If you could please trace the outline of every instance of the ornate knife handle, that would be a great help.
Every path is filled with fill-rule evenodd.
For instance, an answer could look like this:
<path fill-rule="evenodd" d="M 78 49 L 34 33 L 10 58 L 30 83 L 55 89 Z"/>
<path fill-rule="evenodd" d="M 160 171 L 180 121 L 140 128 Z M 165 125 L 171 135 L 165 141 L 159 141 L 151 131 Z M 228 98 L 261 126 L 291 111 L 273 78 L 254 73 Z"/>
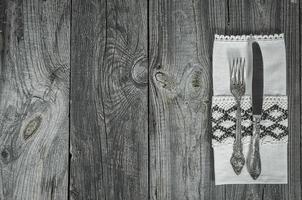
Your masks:
<path fill-rule="evenodd" d="M 259 148 L 260 132 L 260 127 L 261 115 L 254 115 L 253 118 L 254 125 L 253 128 L 253 134 L 252 136 L 248 154 L 247 159 L 247 169 L 252 178 L 255 180 L 258 178 L 261 173 L 261 161 Z"/>

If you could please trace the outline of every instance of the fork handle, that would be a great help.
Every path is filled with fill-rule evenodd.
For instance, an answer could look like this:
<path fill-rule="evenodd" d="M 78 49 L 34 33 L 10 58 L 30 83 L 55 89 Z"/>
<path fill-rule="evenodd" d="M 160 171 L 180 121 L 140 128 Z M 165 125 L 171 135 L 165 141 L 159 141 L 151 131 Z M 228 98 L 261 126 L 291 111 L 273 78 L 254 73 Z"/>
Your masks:
<path fill-rule="evenodd" d="M 239 98 L 238 100 L 237 98 L 236 104 L 237 102 L 236 118 L 236 137 L 235 142 L 236 144 L 241 146 L 241 98 Z"/>
<path fill-rule="evenodd" d="M 233 152 L 231 157 L 230 162 L 236 175 L 239 175 L 245 163 L 245 159 L 242 151 L 241 134 L 241 116 L 240 101 L 240 97 L 237 101 L 236 99 L 237 104 L 236 119 L 237 117 L 236 124 L 236 137 L 235 141 L 233 145 Z"/>

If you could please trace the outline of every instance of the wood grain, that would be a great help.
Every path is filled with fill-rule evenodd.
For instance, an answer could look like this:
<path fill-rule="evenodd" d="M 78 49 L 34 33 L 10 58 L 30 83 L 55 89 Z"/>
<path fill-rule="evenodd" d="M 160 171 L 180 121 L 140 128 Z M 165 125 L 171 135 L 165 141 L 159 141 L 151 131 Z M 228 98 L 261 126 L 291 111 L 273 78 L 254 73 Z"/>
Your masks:
<path fill-rule="evenodd" d="M 208 1 L 160 1 L 150 1 L 149 8 L 149 33 L 150 47 L 149 52 L 150 94 L 149 98 L 150 106 L 149 116 L 150 120 L 150 150 L 150 186 L 150 199 L 155 200 L 168 199 L 212 199 L 213 180 L 210 144 L 208 136 L 209 125 L 208 120 L 210 89 L 211 85 L 210 70 L 211 66 L 210 53 L 212 37 L 207 32 L 209 27 L 208 14 Z"/>
<path fill-rule="evenodd" d="M 288 187 L 288 199 L 295 199 L 299 200 L 302 199 L 301 186 L 301 172 L 302 168 L 301 163 L 301 94 L 299 94 L 301 90 L 301 62 L 300 58 L 301 54 L 301 47 L 299 44 L 300 31 L 299 26 L 301 26 L 301 22 L 299 22 L 299 15 L 301 18 L 301 13 L 299 13 L 299 4 L 286 1 L 282 1 L 281 11 L 282 15 L 281 28 L 285 35 L 286 48 L 287 58 L 287 75 L 288 79 L 287 82 L 288 86 L 289 104 L 289 133 L 288 162 L 288 174 L 289 178 Z"/>
<path fill-rule="evenodd" d="M 148 79 L 147 44 L 147 1 L 126 0 L 126 1 L 116 0 L 110 1 L 74 1 L 72 5 L 72 26 L 71 55 L 72 61 L 71 80 L 71 156 L 70 193 L 71 199 L 100 199 L 143 200 L 148 198 L 148 112 L 147 91 Z"/>
<path fill-rule="evenodd" d="M 0 8 L 1 13 L 0 20 L 1 79 L 0 90 L 0 123 L 1 127 L 0 138 L 0 200 L 20 200 L 67 199 L 68 169 L 68 140 L 69 128 L 68 124 L 69 84 L 69 43 L 70 23 L 69 19 L 70 9 L 70 2 L 66 0 L 42 1 L 33 0 L 15 1 L 1 1 Z"/>
<path fill-rule="evenodd" d="M 104 200 L 296 200 L 302 199 L 301 186 L 301 62 L 302 58 L 301 49 L 301 16 L 302 6 L 301 2 L 290 0 L 159 0 L 153 1 L 141 0 L 47 0 L 1 0 L 0 5 L 0 195 L 0 200 L 41 200 L 45 199 Z M 214 34 L 269 34 L 285 32 L 290 122 L 288 165 L 289 185 L 239 185 L 215 186 L 209 121 L 212 89 L 212 47 Z"/>

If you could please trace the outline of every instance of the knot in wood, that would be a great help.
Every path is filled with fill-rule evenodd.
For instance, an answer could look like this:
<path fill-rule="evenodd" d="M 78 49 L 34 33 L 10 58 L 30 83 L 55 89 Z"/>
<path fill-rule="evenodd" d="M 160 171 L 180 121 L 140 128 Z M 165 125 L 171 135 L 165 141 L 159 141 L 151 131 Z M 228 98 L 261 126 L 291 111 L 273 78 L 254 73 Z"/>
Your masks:
<path fill-rule="evenodd" d="M 148 82 L 148 63 L 146 58 L 141 58 L 134 62 L 133 66 L 132 64 L 131 73 L 131 77 L 133 81 L 137 84 L 141 86 L 146 86 Z"/>
<path fill-rule="evenodd" d="M 2 158 L 6 159 L 8 156 L 9 155 L 6 149 L 4 149 L 1 153 Z"/>
<path fill-rule="evenodd" d="M 155 73 L 154 76 L 155 81 L 163 88 L 170 92 L 174 92 L 175 94 L 176 86 L 177 86 L 174 77 L 170 76 L 164 72 L 160 71 L 159 71 Z"/>
<path fill-rule="evenodd" d="M 25 140 L 26 140 L 32 136 L 38 129 L 41 123 L 42 119 L 42 117 L 40 116 L 38 116 L 36 117 L 30 121 L 28 123 L 25 128 L 23 132 L 23 136 Z"/>
<path fill-rule="evenodd" d="M 11 153 L 11 150 L 8 148 L 4 148 L 1 152 L 1 158 L 2 162 L 8 164 L 11 159 L 11 155 L 10 157 Z"/>

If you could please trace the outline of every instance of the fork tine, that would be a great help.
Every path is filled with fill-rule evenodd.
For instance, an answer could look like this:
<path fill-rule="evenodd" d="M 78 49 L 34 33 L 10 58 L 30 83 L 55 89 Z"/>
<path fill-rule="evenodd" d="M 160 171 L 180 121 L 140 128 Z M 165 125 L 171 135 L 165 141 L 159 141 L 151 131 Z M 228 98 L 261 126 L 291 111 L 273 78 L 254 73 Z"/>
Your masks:
<path fill-rule="evenodd" d="M 240 65 L 242 65 L 241 62 L 242 64 L 242 59 L 240 56 L 239 61 L 238 68 L 238 72 L 237 76 L 238 74 L 237 80 L 238 78 L 238 84 L 240 84 L 242 83 L 241 80 L 242 82 L 241 77 L 242 72 L 241 69 L 242 71 L 242 66 Z"/>
<path fill-rule="evenodd" d="M 244 84 L 244 74 L 245 70 L 244 72 L 245 68 L 245 58 L 243 58 L 242 71 L 242 84 Z"/>
<path fill-rule="evenodd" d="M 233 63 L 232 60 L 229 64 L 229 72 L 230 82 L 231 84 L 232 74 L 232 70 L 233 66 L 232 68 Z"/>
<path fill-rule="evenodd" d="M 237 62 L 238 64 L 237 58 L 234 63 L 234 70 L 233 68 L 234 73 L 233 74 L 234 84 L 236 84 L 237 80 Z"/>
<path fill-rule="evenodd" d="M 235 65 L 235 59 L 233 59 L 231 64 L 230 67 L 230 81 L 232 85 L 234 81 L 234 77 Z"/>
<path fill-rule="evenodd" d="M 244 68 L 244 61 L 245 63 L 244 58 L 241 58 L 241 78 L 240 76 L 241 80 L 241 84 L 245 83 L 244 82 L 244 70 L 243 72 Z"/>
<path fill-rule="evenodd" d="M 239 84 L 243 84 L 243 58 L 240 58 L 239 73 L 240 73 L 238 78 L 240 79 Z"/>
<path fill-rule="evenodd" d="M 239 79 L 239 57 L 238 59 L 237 57 L 236 62 L 235 75 L 234 73 L 235 79 L 234 80 L 235 84 L 238 84 L 239 80 L 238 77 Z"/>
<path fill-rule="evenodd" d="M 233 59 L 234 63 L 233 61 L 233 68 L 232 79 L 232 83 L 235 84 L 236 76 L 236 59 Z"/>

